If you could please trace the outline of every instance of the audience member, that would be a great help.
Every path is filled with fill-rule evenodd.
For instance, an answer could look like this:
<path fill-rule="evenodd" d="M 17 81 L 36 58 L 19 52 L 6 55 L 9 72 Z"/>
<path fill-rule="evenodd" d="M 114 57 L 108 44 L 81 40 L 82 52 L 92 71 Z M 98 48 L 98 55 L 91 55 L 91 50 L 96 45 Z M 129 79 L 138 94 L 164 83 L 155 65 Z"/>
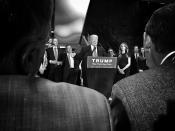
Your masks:
<path fill-rule="evenodd" d="M 149 20 L 146 25 L 144 35 L 144 44 L 146 60 L 148 65 L 150 69 L 141 73 L 136 74 L 125 79 L 117 83 L 113 86 L 112 95 L 111 94 L 112 100 L 111 106 L 112 108 L 112 113 L 116 131 L 125 129 L 131 127 L 131 130 L 136 131 L 155 130 L 153 131 L 168 130 L 175 130 L 174 122 L 175 118 L 175 56 L 175 18 L 175 3 L 173 4 L 167 5 L 159 9 L 154 12 Z"/>
<path fill-rule="evenodd" d="M 45 44 L 48 39 L 49 32 L 53 7 L 53 0 L 0 0 L 0 15 L 2 19 L 0 20 L 1 44 L 3 44 L 4 48 L 0 48 L 0 101 L 1 105 L 0 110 L 0 131 L 71 131 L 111 131 L 110 113 L 108 103 L 105 97 L 99 93 L 91 89 L 81 87 L 66 83 L 57 83 L 41 78 L 34 77 L 41 64 L 45 49 Z"/>

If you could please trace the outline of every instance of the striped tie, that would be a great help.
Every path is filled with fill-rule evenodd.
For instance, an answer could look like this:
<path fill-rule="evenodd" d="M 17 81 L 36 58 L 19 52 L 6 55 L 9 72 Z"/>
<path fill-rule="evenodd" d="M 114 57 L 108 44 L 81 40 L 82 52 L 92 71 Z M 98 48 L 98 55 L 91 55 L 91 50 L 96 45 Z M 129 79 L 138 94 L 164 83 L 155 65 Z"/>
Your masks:
<path fill-rule="evenodd" d="M 97 57 L 97 47 L 95 45 L 94 48 L 92 52 L 93 52 L 92 55 L 93 57 Z"/>

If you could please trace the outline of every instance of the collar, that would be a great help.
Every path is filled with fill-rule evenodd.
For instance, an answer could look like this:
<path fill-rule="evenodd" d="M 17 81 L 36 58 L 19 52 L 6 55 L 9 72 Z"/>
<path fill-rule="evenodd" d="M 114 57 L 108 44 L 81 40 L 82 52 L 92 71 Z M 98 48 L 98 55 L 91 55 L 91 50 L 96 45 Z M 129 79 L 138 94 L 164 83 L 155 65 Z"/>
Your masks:
<path fill-rule="evenodd" d="M 96 47 L 98 46 L 90 45 L 91 46 L 91 50 L 95 49 L 94 48 L 94 47 L 98 48 Z"/>
<path fill-rule="evenodd" d="M 167 58 L 174 54 L 175 54 L 175 51 L 171 51 L 173 52 L 168 53 L 162 60 L 160 64 L 161 65 L 164 63 Z"/>

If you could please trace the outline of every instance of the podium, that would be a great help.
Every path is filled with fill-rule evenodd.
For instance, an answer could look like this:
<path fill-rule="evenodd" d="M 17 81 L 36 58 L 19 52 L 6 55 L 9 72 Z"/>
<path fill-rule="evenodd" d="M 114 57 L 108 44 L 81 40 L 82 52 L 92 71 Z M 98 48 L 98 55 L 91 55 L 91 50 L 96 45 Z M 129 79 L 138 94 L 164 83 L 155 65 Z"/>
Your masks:
<path fill-rule="evenodd" d="M 113 84 L 116 71 L 117 57 L 96 57 L 88 56 L 87 59 L 87 69 L 86 74 L 87 76 L 88 88 L 96 89 L 95 90 L 103 94 L 108 98 L 111 94 L 111 92 Z"/>

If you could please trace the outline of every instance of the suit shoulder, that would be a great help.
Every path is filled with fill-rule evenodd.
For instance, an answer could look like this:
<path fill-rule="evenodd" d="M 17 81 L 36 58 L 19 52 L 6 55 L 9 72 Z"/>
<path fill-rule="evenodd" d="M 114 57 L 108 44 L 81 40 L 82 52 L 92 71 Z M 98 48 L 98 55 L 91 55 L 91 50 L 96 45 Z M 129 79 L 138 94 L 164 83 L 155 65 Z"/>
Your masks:
<path fill-rule="evenodd" d="M 88 46 L 84 46 L 83 45 L 82 50 L 87 50 L 91 48 L 91 46 L 89 45 Z"/>
<path fill-rule="evenodd" d="M 113 86 L 112 90 L 112 94 L 117 94 L 119 97 L 122 93 L 123 96 L 123 92 L 126 92 L 130 94 L 131 92 L 129 91 L 135 92 L 146 85 L 148 82 L 149 84 L 153 76 L 150 75 L 152 75 L 151 72 L 152 71 L 143 71 L 145 72 L 135 74 L 125 78 L 121 80 L 115 84 Z"/>

